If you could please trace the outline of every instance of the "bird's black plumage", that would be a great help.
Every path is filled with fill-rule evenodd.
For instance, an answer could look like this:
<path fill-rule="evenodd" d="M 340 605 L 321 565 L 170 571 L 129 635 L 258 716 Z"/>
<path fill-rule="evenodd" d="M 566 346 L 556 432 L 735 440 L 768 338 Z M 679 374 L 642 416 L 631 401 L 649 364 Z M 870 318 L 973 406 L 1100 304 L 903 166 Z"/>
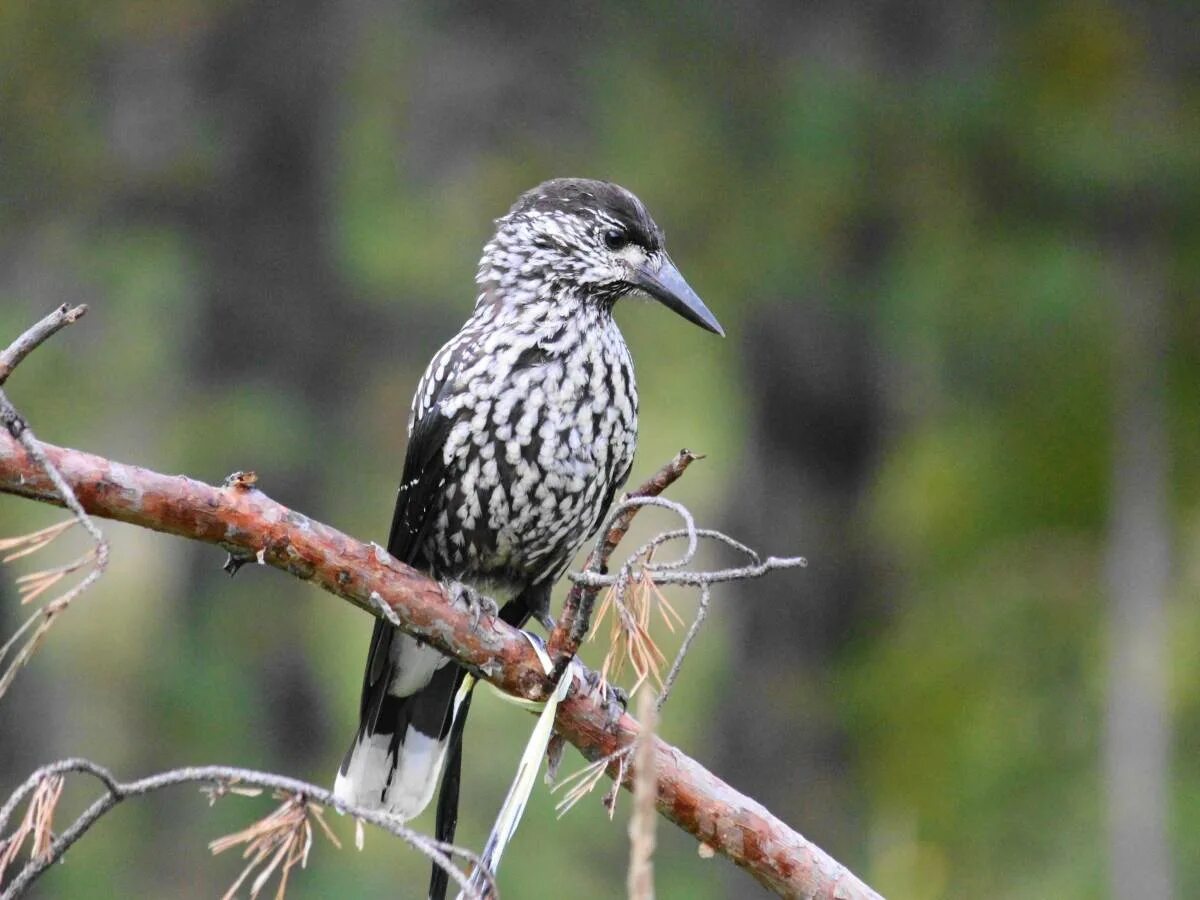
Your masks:
<path fill-rule="evenodd" d="M 388 544 L 390 554 L 434 577 L 460 583 L 502 602 L 500 617 L 519 628 L 532 616 L 547 622 L 550 591 L 582 541 L 595 530 L 631 467 L 637 435 L 637 394 L 630 354 L 611 314 L 615 301 L 640 289 L 705 328 L 721 334 L 717 321 L 684 281 L 665 252 L 662 233 L 637 197 L 615 184 L 581 179 L 556 179 L 525 193 L 499 221 L 476 274 L 480 290 L 473 315 L 431 361 L 413 399 L 408 446 Z M 470 696 L 453 712 L 463 670 L 436 651 L 379 620 L 373 634 L 364 677 L 358 733 L 340 768 L 335 790 L 339 797 L 410 818 L 427 806 L 448 748 L 451 759 L 439 809 L 439 838 L 452 837 L 458 794 L 459 739 Z M 444 892 L 445 880 L 435 876 L 432 893 Z"/>

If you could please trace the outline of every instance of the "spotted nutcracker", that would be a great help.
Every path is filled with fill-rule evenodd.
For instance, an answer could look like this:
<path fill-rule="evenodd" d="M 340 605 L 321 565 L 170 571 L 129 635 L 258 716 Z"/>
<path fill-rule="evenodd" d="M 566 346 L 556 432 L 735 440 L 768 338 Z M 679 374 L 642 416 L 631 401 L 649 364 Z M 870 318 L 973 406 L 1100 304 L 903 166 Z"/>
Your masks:
<path fill-rule="evenodd" d="M 636 444 L 638 398 L 630 352 L 612 316 L 615 302 L 629 293 L 644 292 L 692 322 L 721 336 L 722 327 L 681 275 L 664 248 L 663 233 L 634 194 L 612 183 L 581 179 L 555 179 L 526 192 L 501 219 L 479 262 L 475 311 L 458 333 L 435 354 L 416 389 L 409 422 L 409 441 L 387 549 L 393 556 L 445 582 L 500 601 L 500 618 L 519 628 L 531 617 L 549 627 L 549 594 L 582 542 L 599 527 L 612 500 L 630 472 Z M 366 663 L 358 730 L 336 778 L 337 797 L 411 819 L 428 805 L 449 748 L 450 760 L 439 806 L 438 837 L 450 838 L 456 817 L 462 729 L 471 698 L 453 702 L 465 672 L 442 654 L 380 620 L 375 626 Z M 444 877 L 435 872 L 434 895 L 444 892 Z"/>

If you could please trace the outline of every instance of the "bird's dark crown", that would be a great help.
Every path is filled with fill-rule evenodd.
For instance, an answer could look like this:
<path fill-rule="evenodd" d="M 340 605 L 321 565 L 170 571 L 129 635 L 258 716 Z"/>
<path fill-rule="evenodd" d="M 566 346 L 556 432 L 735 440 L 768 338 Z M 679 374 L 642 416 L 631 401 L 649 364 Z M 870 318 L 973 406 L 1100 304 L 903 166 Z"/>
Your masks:
<path fill-rule="evenodd" d="M 611 219 L 614 225 L 624 230 L 630 241 L 650 251 L 661 249 L 663 242 L 663 232 L 650 216 L 643 203 L 633 193 L 618 185 L 604 181 L 576 178 L 560 178 L 547 181 L 523 194 L 510 209 L 506 218 L 541 212 L 555 212 Z"/>

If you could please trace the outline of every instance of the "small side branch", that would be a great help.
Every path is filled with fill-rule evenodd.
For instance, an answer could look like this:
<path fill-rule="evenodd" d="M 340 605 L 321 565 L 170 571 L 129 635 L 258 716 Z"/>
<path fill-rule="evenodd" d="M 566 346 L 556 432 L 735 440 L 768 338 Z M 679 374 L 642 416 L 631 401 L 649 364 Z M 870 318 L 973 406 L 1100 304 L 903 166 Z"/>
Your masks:
<path fill-rule="evenodd" d="M 642 731 L 634 749 L 633 806 L 628 828 L 630 839 L 630 860 L 627 881 L 627 893 L 629 900 L 654 900 L 653 856 L 656 844 L 654 803 L 657 787 L 657 774 L 654 767 L 654 755 L 651 739 L 657 726 L 657 710 L 652 693 L 646 690 L 639 699 L 637 711 L 642 724 Z"/>
<path fill-rule="evenodd" d="M 4 385 L 9 376 L 19 363 L 42 343 L 63 328 L 77 321 L 87 313 L 87 305 L 73 307 L 64 304 L 30 328 L 13 342 L 7 349 L 0 353 L 0 386 Z"/>

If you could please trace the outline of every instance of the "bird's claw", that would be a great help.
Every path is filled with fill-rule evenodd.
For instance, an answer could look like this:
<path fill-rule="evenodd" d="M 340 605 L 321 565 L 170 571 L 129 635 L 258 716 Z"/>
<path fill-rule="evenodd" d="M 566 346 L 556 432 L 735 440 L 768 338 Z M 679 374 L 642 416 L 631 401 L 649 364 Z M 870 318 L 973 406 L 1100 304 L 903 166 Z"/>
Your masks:
<path fill-rule="evenodd" d="M 602 678 L 598 672 L 588 670 L 585 680 L 591 692 L 601 691 L 602 695 L 601 701 L 607 715 L 609 728 L 613 730 L 627 709 L 629 697 L 626 691 Z"/>
<path fill-rule="evenodd" d="M 605 709 L 609 719 L 609 724 L 611 728 L 615 729 L 622 716 L 627 711 L 629 697 L 626 691 L 614 685 L 607 685 L 604 698 Z"/>
<path fill-rule="evenodd" d="M 493 618 L 498 614 L 498 605 L 493 599 L 464 584 L 454 582 L 447 586 L 449 594 L 456 605 L 463 606 L 471 616 L 473 630 L 478 630 L 484 617 Z"/>

